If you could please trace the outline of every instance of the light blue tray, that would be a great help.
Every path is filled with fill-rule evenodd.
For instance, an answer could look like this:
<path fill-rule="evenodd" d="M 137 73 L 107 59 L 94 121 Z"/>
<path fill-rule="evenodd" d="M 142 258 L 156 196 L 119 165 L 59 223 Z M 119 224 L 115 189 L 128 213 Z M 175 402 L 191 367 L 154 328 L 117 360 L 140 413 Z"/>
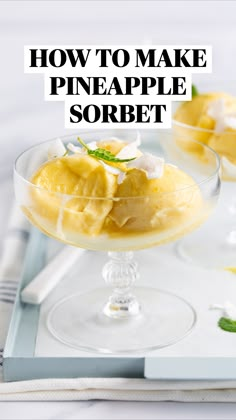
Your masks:
<path fill-rule="evenodd" d="M 231 334 L 212 329 L 217 323 L 217 315 L 207 313 L 207 306 L 201 307 L 191 287 L 204 287 L 204 294 L 211 293 L 213 299 L 218 299 L 222 292 L 236 296 L 236 283 L 234 278 L 228 273 L 207 272 L 199 271 L 200 275 L 209 277 L 199 279 L 198 283 L 194 286 L 196 282 L 189 285 L 188 272 L 193 273 L 194 268 L 190 268 L 177 260 L 174 261 L 173 253 L 167 256 L 169 261 L 171 257 L 175 266 L 169 267 L 165 267 L 162 273 L 165 289 L 168 284 L 166 275 L 168 270 L 175 273 L 175 283 L 186 294 L 189 287 L 191 298 L 196 300 L 193 304 L 197 306 L 197 310 L 199 317 L 197 328 L 187 338 L 172 346 L 150 353 L 145 357 L 126 357 L 102 356 L 86 357 L 85 351 L 83 357 L 68 356 L 64 357 L 35 357 L 36 343 L 40 313 L 40 307 L 22 303 L 20 299 L 20 291 L 38 273 L 45 263 L 47 238 L 37 230 L 33 228 L 26 255 L 22 279 L 20 283 L 14 307 L 3 358 L 4 381 L 14 381 L 44 378 L 107 377 L 145 378 L 164 380 L 236 380 L 236 334 Z M 181 284 L 182 278 L 186 278 L 186 282 Z M 172 281 L 171 287 L 175 287 Z M 181 277 L 177 278 L 179 272 Z M 216 287 L 217 282 L 218 292 Z"/>
<path fill-rule="evenodd" d="M 29 243 L 26 255 L 22 279 L 19 286 L 14 306 L 8 334 L 4 353 L 3 362 L 4 381 L 13 381 L 42 378 L 106 377 L 143 377 L 144 373 L 144 358 L 124 358 L 108 357 L 90 358 L 59 357 L 55 358 L 49 357 L 34 357 L 40 308 L 39 306 L 22 303 L 20 299 L 20 292 L 40 270 L 44 266 L 45 260 L 45 245 L 47 238 L 36 229 L 32 229 L 31 237 Z"/>

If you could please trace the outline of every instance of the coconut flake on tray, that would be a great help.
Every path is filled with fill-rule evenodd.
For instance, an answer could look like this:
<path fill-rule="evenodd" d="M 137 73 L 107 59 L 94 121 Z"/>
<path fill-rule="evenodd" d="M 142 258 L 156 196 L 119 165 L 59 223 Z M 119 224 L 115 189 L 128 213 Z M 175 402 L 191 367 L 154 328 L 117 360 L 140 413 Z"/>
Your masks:
<path fill-rule="evenodd" d="M 228 301 L 227 301 L 223 303 L 225 304 L 211 304 L 209 308 L 210 309 L 218 309 L 223 311 L 223 316 L 232 320 L 236 320 L 236 306 L 230 302 Z"/>

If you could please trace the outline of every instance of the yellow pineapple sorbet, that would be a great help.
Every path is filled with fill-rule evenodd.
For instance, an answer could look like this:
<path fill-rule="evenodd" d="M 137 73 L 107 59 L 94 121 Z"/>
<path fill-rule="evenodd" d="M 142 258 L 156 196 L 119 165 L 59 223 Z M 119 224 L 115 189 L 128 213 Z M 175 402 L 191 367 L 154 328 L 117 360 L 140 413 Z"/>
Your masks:
<path fill-rule="evenodd" d="M 223 175 L 224 179 L 236 178 L 236 167 L 232 166 L 236 164 L 236 98 L 228 94 L 219 92 L 198 94 L 190 101 L 182 103 L 177 109 L 174 115 L 174 120 L 184 125 L 174 125 L 174 129 L 175 137 L 183 144 L 184 148 L 190 152 L 195 153 L 199 158 L 203 158 L 204 149 L 190 142 L 188 147 L 187 141 L 183 142 L 184 138 L 194 139 L 209 146 L 213 149 L 221 156 L 222 160 Z"/>
<path fill-rule="evenodd" d="M 114 163 L 115 168 L 121 168 L 124 172 L 124 179 L 119 183 L 118 175 L 111 172 L 96 158 L 87 154 L 79 153 L 50 160 L 40 167 L 31 179 L 33 185 L 31 189 L 32 205 L 25 209 L 32 222 L 48 234 L 65 242 L 79 246 L 94 249 L 125 249 L 137 249 L 168 241 L 180 236 L 202 222 L 203 216 L 203 202 L 199 188 L 191 177 L 181 170 L 170 164 L 164 163 L 163 173 L 160 177 L 149 179 L 146 170 L 127 166 L 123 163 Z M 126 143 L 113 141 L 107 142 L 98 142 L 98 146 L 115 154 L 124 148 Z"/>

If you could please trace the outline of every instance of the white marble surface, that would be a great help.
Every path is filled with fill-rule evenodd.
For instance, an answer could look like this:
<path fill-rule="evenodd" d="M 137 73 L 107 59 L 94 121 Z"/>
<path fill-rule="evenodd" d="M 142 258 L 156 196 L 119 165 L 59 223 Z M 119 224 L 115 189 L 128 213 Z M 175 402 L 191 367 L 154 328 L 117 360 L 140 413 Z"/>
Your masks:
<path fill-rule="evenodd" d="M 47 402 L 41 403 L 37 402 L 21 403 L 14 402 L 10 403 L 0 403 L 0 420 L 53 420 L 67 420 L 71 419 L 78 420 L 128 420 L 126 419 L 135 420 L 192 420 L 226 420 L 231 419 L 235 420 L 235 404 L 214 404 L 210 403 L 206 404 L 192 403 L 185 404 L 177 403 L 169 403 L 165 402 L 161 403 L 149 402 L 126 402 L 96 401 L 80 402 L 77 401 L 73 402 Z"/>
<path fill-rule="evenodd" d="M 22 420 L 35 419 L 58 419 L 62 420 L 73 419 L 93 420 L 122 419 L 149 420 L 153 419 L 158 420 L 169 420 L 176 419 L 187 420 L 191 419 L 218 420 L 235 419 L 235 404 L 225 404 L 217 405 L 217 411 L 215 404 L 195 404 L 193 403 L 182 406 L 178 403 L 159 403 L 151 402 L 147 403 L 135 402 L 114 402 L 90 401 L 88 402 L 77 402 L 65 403 L 61 402 L 55 403 L 8 403 L 0 403 L 0 418 L 8 420 L 13 419 Z"/>
<path fill-rule="evenodd" d="M 151 41 L 155 43 L 200 43 L 213 45 L 214 67 L 214 78 L 233 78 L 235 69 L 236 45 L 233 41 L 236 36 L 236 2 L 217 1 L 203 2 L 184 1 L 162 2 L 157 1 L 105 2 L 54 1 L 50 2 L 18 1 L 1 1 L 0 6 L 0 50 L 1 54 L 0 79 L 0 143 L 1 147 L 0 160 L 1 193 L 0 220 L 0 235 L 4 234 L 6 217 L 13 195 L 10 177 L 15 156 L 27 146 L 40 140 L 64 134 L 63 105 L 59 103 L 45 103 L 43 97 L 43 80 L 41 76 L 23 75 L 23 44 L 78 43 L 124 43 L 128 44 Z M 90 401 L 88 402 L 42 402 L 0 403 L 0 419 L 128 419 L 235 419 L 236 408 L 235 404 L 199 404 Z"/>

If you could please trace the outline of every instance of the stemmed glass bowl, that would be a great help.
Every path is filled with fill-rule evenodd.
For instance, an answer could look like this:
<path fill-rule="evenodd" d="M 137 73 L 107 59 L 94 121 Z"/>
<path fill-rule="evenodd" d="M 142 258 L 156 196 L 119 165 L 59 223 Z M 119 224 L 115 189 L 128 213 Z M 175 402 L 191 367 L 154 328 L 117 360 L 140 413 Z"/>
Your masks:
<path fill-rule="evenodd" d="M 219 160 L 217 154 L 206 146 L 190 139 L 188 143 L 203 150 L 206 160 L 197 161 L 174 140 L 172 132 L 148 130 L 141 130 L 142 150 L 164 158 L 167 165 L 175 165 L 189 175 L 189 182 L 180 186 L 176 191 L 172 185 L 173 179 L 169 181 L 167 191 L 156 191 L 146 195 L 143 177 L 137 179 L 128 194 L 111 196 L 99 194 L 69 195 L 55 192 L 34 184 L 31 179 L 39 167 L 48 161 L 48 150 L 54 140 L 42 143 L 27 150 L 16 160 L 14 177 L 16 198 L 21 208 L 32 224 L 36 226 L 47 235 L 67 244 L 95 251 L 108 251 L 109 259 L 101 272 L 107 286 L 91 290 L 83 294 L 79 292 L 70 296 L 66 296 L 51 309 L 47 321 L 48 328 L 55 338 L 68 345 L 78 349 L 111 354 L 141 352 L 163 347 L 178 341 L 191 331 L 196 321 L 196 314 L 190 303 L 171 293 L 156 288 L 132 287 L 139 276 L 137 264 L 133 258 L 133 251 L 143 249 L 176 240 L 201 225 L 208 217 L 216 204 L 220 188 L 219 169 Z M 115 137 L 128 143 L 135 140 L 137 133 L 133 130 L 113 130 L 99 131 L 91 130 L 81 135 L 86 143 Z M 63 143 L 76 142 L 77 135 L 62 138 Z M 158 270 L 153 260 L 153 274 L 157 279 L 158 287 Z M 93 183 L 99 182 L 99 173 Z M 92 264 L 86 269 L 93 270 Z M 140 280 L 145 285 L 145 279 Z M 100 272 L 93 275 L 100 276 Z"/>
<path fill-rule="evenodd" d="M 192 126 L 176 119 L 174 114 L 172 125 L 174 141 L 186 139 L 184 148 L 190 155 L 198 160 L 204 159 L 204 152 L 188 143 L 188 139 L 193 139 L 208 144 L 219 154 L 221 161 L 221 177 L 223 181 L 221 198 L 217 210 L 211 220 L 200 229 L 187 237 L 180 240 L 177 245 L 177 249 L 178 255 L 186 261 L 192 263 L 208 268 L 215 268 L 235 270 L 236 263 L 235 259 L 236 251 L 236 166 L 231 160 L 232 157 L 236 161 L 236 131 L 231 129 L 219 130 Z M 198 88 L 199 94 L 210 93 L 225 93 L 235 95 L 235 105 L 236 103 L 236 83 L 227 81 L 212 81 L 198 84 Z M 174 113 L 180 104 L 176 104 Z M 204 241 L 201 240 L 204 236 Z"/>

